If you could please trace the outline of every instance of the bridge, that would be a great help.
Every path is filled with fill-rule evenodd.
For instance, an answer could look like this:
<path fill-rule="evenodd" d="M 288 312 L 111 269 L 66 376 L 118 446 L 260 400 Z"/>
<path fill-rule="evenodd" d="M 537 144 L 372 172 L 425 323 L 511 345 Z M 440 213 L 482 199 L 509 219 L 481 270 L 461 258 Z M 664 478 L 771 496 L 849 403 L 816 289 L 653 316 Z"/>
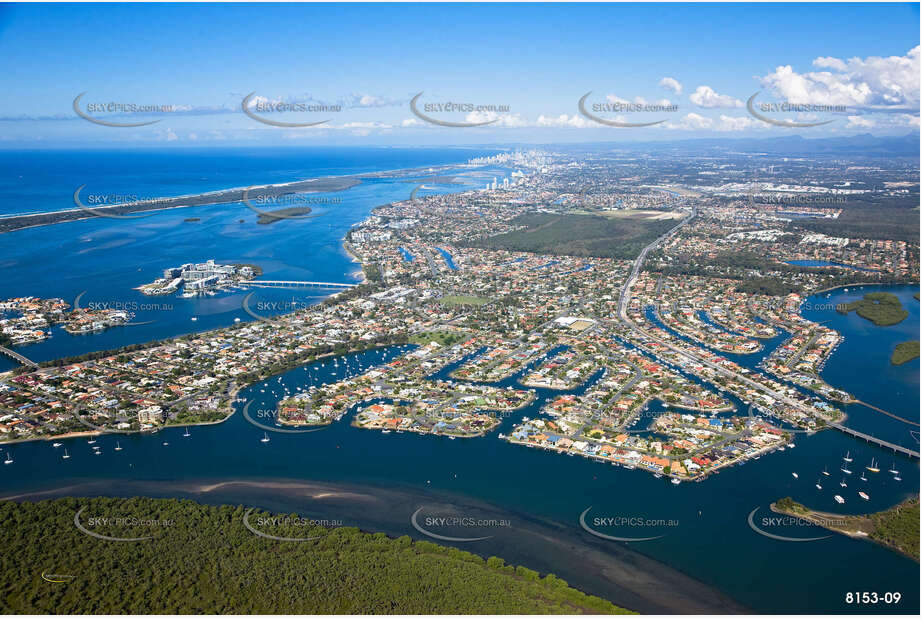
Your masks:
<path fill-rule="evenodd" d="M 919 452 L 907 448 L 900 445 L 894 444 L 881 439 L 847 427 L 837 423 L 829 423 L 830 426 L 849 435 L 856 437 L 877 445 L 881 447 L 891 449 L 895 452 L 902 454 L 911 458 L 919 458 Z"/>
<path fill-rule="evenodd" d="M 22 355 L 12 350 L 2 346 L 0 346 L 0 353 L 4 354 L 17 361 L 23 365 L 33 368 L 38 368 L 38 364 L 34 362 Z"/>
<path fill-rule="evenodd" d="M 264 287 L 292 288 L 303 287 L 329 288 L 346 289 L 355 287 L 359 284 L 349 283 L 315 282 L 313 281 L 290 281 L 268 280 L 252 280 L 244 282 L 246 286 Z"/>

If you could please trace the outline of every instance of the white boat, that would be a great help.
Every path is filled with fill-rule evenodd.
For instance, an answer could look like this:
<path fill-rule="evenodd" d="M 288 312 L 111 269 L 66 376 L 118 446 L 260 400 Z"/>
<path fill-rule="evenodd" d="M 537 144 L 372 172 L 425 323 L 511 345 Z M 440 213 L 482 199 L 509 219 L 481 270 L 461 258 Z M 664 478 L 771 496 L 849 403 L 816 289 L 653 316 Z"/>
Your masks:
<path fill-rule="evenodd" d="M 815 486 L 818 490 L 822 490 L 823 489 L 819 479 L 815 485 Z"/>
<path fill-rule="evenodd" d="M 198 319 L 197 317 L 193 316 L 192 318 L 191 316 L 191 321 L 197 321 Z"/>
<path fill-rule="evenodd" d="M 168 446 L 169 444 L 169 443 L 165 441 L 161 444 L 164 446 Z"/>
<path fill-rule="evenodd" d="M 791 443 L 789 445 L 788 443 L 788 448 L 792 449 L 795 448 L 795 444 Z"/>
<path fill-rule="evenodd" d="M 98 451 L 101 447 L 97 446 L 93 446 L 92 448 L 94 451 Z"/>
<path fill-rule="evenodd" d="M 264 436 L 261 440 L 260 438 L 260 442 L 265 443 L 269 442 L 270 440 L 268 437 L 266 432 L 264 432 Z"/>
<path fill-rule="evenodd" d="M 7 456 L 5 462 L 4 460 L 4 464 L 12 464 L 13 462 L 13 460 L 9 452 L 7 452 Z"/>
<path fill-rule="evenodd" d="M 95 444 L 96 440 L 91 438 L 87 442 L 87 444 L 91 444 L 89 445 Z"/>
<path fill-rule="evenodd" d="M 118 440 L 116 446 L 114 450 L 117 451 L 123 450 L 122 449 L 122 447 L 120 447 L 120 442 L 119 444 Z"/>
<path fill-rule="evenodd" d="M 897 475 L 892 478 L 896 481 L 900 481 L 903 479 L 898 475 Z"/>
<path fill-rule="evenodd" d="M 59 442 L 55 442 L 52 444 L 53 448 L 59 448 L 63 444 Z"/>
<path fill-rule="evenodd" d="M 389 434 L 391 431 L 387 429 L 384 429 L 380 432 L 383 434 Z"/>
<path fill-rule="evenodd" d="M 94 455 L 99 455 L 101 454 L 101 450 L 95 450 L 94 453 Z"/>
<path fill-rule="evenodd" d="M 792 474 L 793 478 L 797 479 L 799 478 L 797 473 L 796 472 L 792 472 Z"/>
<path fill-rule="evenodd" d="M 677 478 L 672 478 L 671 481 L 671 483 L 675 485 L 679 485 L 681 482 L 681 480 Z"/>
<path fill-rule="evenodd" d="M 843 499 L 840 495 L 836 495 L 835 494 L 834 499 L 837 503 L 842 504 L 845 502 L 844 497 Z"/>
<path fill-rule="evenodd" d="M 827 465 L 824 470 L 823 468 L 822 474 L 825 476 L 830 476 L 829 472 L 827 470 Z"/>
<path fill-rule="evenodd" d="M 62 455 L 62 459 L 69 459 L 70 457 L 69 453 L 68 453 L 66 448 L 65 447 L 65 452 L 63 456 Z"/>
<path fill-rule="evenodd" d="M 866 476 L 865 477 L 865 472 L 863 472 L 860 478 L 861 481 L 866 481 L 868 480 Z"/>
<path fill-rule="evenodd" d="M 878 473 L 879 469 L 876 465 L 875 458 L 873 458 L 870 465 L 865 468 L 871 472 Z"/>
<path fill-rule="evenodd" d="M 894 465 L 894 461 L 890 469 L 889 468 L 889 472 L 895 475 L 899 475 L 899 471 L 895 469 Z"/>
<path fill-rule="evenodd" d="M 845 466 L 841 468 L 841 471 L 848 475 L 852 474 L 852 471 L 851 471 Z"/>
<path fill-rule="evenodd" d="M 865 492 L 859 491 L 858 494 L 861 498 L 867 501 L 869 500 L 869 496 Z"/>
<path fill-rule="evenodd" d="M 183 432 L 183 437 L 190 437 L 190 433 L 188 428 L 186 428 L 184 434 Z"/>
<path fill-rule="evenodd" d="M 848 450 L 846 454 L 843 458 L 843 462 L 844 461 L 849 463 L 853 461 L 849 454 L 849 452 Z"/>
<path fill-rule="evenodd" d="M 839 484 L 842 487 L 847 487 L 847 485 L 843 478 Z"/>

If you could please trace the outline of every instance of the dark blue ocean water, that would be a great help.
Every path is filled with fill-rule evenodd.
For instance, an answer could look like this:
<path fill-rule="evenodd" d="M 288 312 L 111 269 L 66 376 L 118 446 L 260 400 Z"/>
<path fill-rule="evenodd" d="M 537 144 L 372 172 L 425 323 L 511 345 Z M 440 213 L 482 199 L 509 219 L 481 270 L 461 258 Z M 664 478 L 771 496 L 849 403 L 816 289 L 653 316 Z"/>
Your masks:
<path fill-rule="evenodd" d="M 522 524 L 528 516 L 554 523 L 568 544 L 605 545 L 579 528 L 578 515 L 591 506 L 592 514 L 673 520 L 674 526 L 654 528 L 655 541 L 629 543 L 628 547 L 689 574 L 758 612 L 918 612 L 918 564 L 871 543 L 837 536 L 809 542 L 777 541 L 754 532 L 749 525 L 749 516 L 761 530 L 794 538 L 825 536 L 818 530 L 764 522 L 768 505 L 783 495 L 830 513 L 860 513 L 884 509 L 918 491 L 918 465 L 830 430 L 797 438 L 796 447 L 724 471 L 703 482 L 674 485 L 646 473 L 504 443 L 496 434 L 469 440 L 359 430 L 348 425 L 349 416 L 325 430 L 294 435 L 271 433 L 271 443 L 260 443 L 263 432 L 238 412 L 223 424 L 192 428 L 189 439 L 176 427 L 153 435 L 98 438 L 104 454 L 94 457 L 83 439 L 68 440 L 69 461 L 47 442 L 6 445 L 16 461 L 0 469 L 0 496 L 93 482 L 102 483 L 93 492 L 122 491 L 154 495 L 185 495 L 179 484 L 233 481 L 311 481 L 413 492 L 434 501 L 478 500 Z M 258 263 L 270 277 L 347 281 L 355 267 L 337 244 L 347 229 L 377 204 L 407 197 L 414 184 L 380 181 L 342 192 L 343 204 L 333 216 L 257 227 L 245 207 L 214 206 L 166 212 L 135 222 L 92 220 L 0 235 L 0 257 L 3 261 L 2 297 L 26 294 L 72 297 L 87 289 L 85 298 L 123 297 L 131 287 L 153 279 L 163 267 L 205 258 Z M 918 308 L 908 288 L 893 288 L 913 315 L 889 331 L 859 318 L 819 309 L 805 316 L 829 323 L 847 336 L 824 371 L 830 382 L 890 412 L 918 421 L 918 360 L 895 369 L 887 361 L 896 342 L 918 336 Z M 29 355 L 41 359 L 224 325 L 237 316 L 248 320 L 237 299 L 214 297 L 163 312 L 156 323 L 77 338 L 59 332 L 47 343 L 25 348 Z M 285 390 L 333 381 L 394 357 L 399 349 L 358 354 L 345 360 L 301 367 L 248 388 L 239 394 L 252 410 L 272 410 Z M 537 546 L 507 544 L 499 530 L 493 540 L 458 546 L 487 555 L 494 553 L 556 574 L 599 595 L 615 594 L 595 585 L 584 566 L 568 552 L 549 553 Z M 232 501 L 289 509 L 313 516 L 337 516 L 322 501 L 292 492 L 240 488 Z M 383 524 L 376 512 L 347 522 L 393 533 L 415 534 L 408 520 L 418 502 L 390 505 L 395 515 Z M 906 437 L 908 426 L 870 409 L 848 410 L 853 424 Z M 846 489 L 838 487 L 841 456 L 850 450 L 855 474 L 875 456 L 884 470 L 863 483 L 854 477 Z M 317 174 L 291 161 L 279 169 L 215 184 L 212 188 L 292 179 L 283 172 L 300 170 L 304 178 Z M 844 601 L 847 592 L 902 592 L 899 606 L 856 607 Z M 504 420 L 499 430 L 506 433 L 523 416 L 535 417 L 542 403 L 556 394 L 537 388 L 538 400 Z M 811 307 L 831 306 L 866 293 L 840 290 L 811 300 Z M 425 163 L 465 160 L 470 152 L 433 150 Z M 404 167 L 379 150 L 380 160 L 368 169 Z M 170 163 L 162 173 L 182 178 L 182 165 Z M 886 470 L 894 462 L 903 480 L 897 483 Z M 636 528 L 603 531 L 638 537 Z M 198 499 L 227 500 L 222 494 L 199 494 Z M 859 488 L 872 496 L 867 504 L 856 496 Z M 838 507 L 831 497 L 840 493 L 848 502 Z M 833 473 L 815 488 L 824 467 Z M 199 224 L 182 223 L 186 216 L 202 217 Z M 33 186 L 20 192 L 34 196 L 42 192 Z M 425 158 L 423 150 L 398 155 Z M 112 450 L 117 440 L 125 450 Z"/>

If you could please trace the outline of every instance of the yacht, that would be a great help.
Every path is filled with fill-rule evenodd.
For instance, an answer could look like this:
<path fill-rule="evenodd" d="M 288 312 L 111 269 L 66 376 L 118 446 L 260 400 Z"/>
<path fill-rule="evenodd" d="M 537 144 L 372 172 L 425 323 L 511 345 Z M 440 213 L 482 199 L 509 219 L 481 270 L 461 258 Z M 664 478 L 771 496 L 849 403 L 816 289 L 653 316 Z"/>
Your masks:
<path fill-rule="evenodd" d="M 7 452 L 7 456 L 5 462 L 4 460 L 4 464 L 12 464 L 13 462 L 13 460 L 9 452 Z"/>
<path fill-rule="evenodd" d="M 53 448 L 59 448 L 63 444 L 59 442 L 55 442 L 52 444 Z"/>
<path fill-rule="evenodd" d="M 65 452 L 63 456 L 62 455 L 62 459 L 69 459 L 70 457 L 69 453 L 68 453 L 66 448 L 65 447 Z"/>
<path fill-rule="evenodd" d="M 843 498 L 839 495 L 835 495 L 834 498 L 837 503 L 842 504 L 845 502 L 844 498 Z"/>
<path fill-rule="evenodd" d="M 671 481 L 671 483 L 675 485 L 679 485 L 681 482 L 681 480 L 677 478 L 672 478 Z"/>
<path fill-rule="evenodd" d="M 849 470 L 846 465 L 841 468 L 841 471 L 848 475 L 852 474 L 852 471 Z"/>
<path fill-rule="evenodd" d="M 896 468 L 895 470 L 894 462 L 894 460 L 891 467 L 889 470 L 889 472 L 895 475 L 897 475 L 900 473 L 899 472 Z"/>
<path fill-rule="evenodd" d="M 839 484 L 842 487 L 847 487 L 847 485 L 843 477 Z"/>
<path fill-rule="evenodd" d="M 389 434 L 391 431 L 388 429 L 384 429 L 380 432 L 383 434 Z"/>
<path fill-rule="evenodd" d="M 270 440 L 268 437 L 266 432 L 264 432 L 264 436 L 261 440 L 260 438 L 260 442 L 265 443 L 269 442 Z"/>
<path fill-rule="evenodd" d="M 862 491 L 859 491 L 858 494 L 860 497 L 866 501 L 870 500 L 869 499 L 869 495 Z"/>
<path fill-rule="evenodd" d="M 860 478 L 861 481 L 866 481 L 868 480 L 865 474 L 865 472 L 862 472 L 862 474 Z"/>
<path fill-rule="evenodd" d="M 95 450 L 94 453 L 94 455 L 99 455 L 101 454 L 101 450 Z"/>
<path fill-rule="evenodd" d="M 865 468 L 871 472 L 877 473 L 880 471 L 876 464 L 875 459 L 876 458 L 873 458 L 870 465 Z"/>
<path fill-rule="evenodd" d="M 830 476 L 830 474 L 827 470 L 827 466 L 823 469 L 822 474 L 825 476 Z"/>
<path fill-rule="evenodd" d="M 122 447 L 120 447 L 120 443 L 117 441 L 116 447 L 114 449 L 115 451 L 119 451 L 122 450 Z"/>
<path fill-rule="evenodd" d="M 849 450 L 844 457 L 843 459 L 844 461 L 849 463 L 853 461 L 854 460 L 850 457 Z"/>
<path fill-rule="evenodd" d="M 895 475 L 893 478 L 893 480 L 897 481 L 901 481 L 902 479 L 899 475 Z"/>
<path fill-rule="evenodd" d="M 792 472 L 792 475 L 794 479 L 798 479 L 798 474 L 796 472 Z"/>
<path fill-rule="evenodd" d="M 92 438 L 88 440 L 87 443 L 88 444 L 90 445 L 95 444 L 96 440 Z"/>
<path fill-rule="evenodd" d="M 169 443 L 165 441 L 161 444 L 164 446 L 168 446 L 169 444 Z"/>
<path fill-rule="evenodd" d="M 183 432 L 183 437 L 190 437 L 190 433 L 188 427 L 185 430 L 184 434 Z"/>
<path fill-rule="evenodd" d="M 822 490 L 821 480 L 820 479 L 816 482 L 815 486 L 818 490 Z"/>

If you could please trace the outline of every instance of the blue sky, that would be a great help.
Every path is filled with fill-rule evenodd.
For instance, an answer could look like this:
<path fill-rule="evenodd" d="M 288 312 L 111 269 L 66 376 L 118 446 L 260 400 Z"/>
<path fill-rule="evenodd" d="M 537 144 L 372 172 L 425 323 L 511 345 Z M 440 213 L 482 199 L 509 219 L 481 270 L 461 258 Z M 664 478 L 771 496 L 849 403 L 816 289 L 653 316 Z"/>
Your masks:
<path fill-rule="evenodd" d="M 0 103 L 0 148 L 122 145 L 437 144 L 672 139 L 703 137 L 781 136 L 796 133 L 809 137 L 863 133 L 903 135 L 918 130 L 919 98 L 918 4 L 668 4 L 282 5 L 251 4 L 159 5 L 22 5 L 0 5 L 0 87 L 6 95 Z M 834 122 L 813 128 L 777 126 L 752 117 L 744 103 L 757 91 L 756 110 L 781 123 Z M 327 121 L 310 127 L 275 127 L 241 113 L 242 98 L 255 91 L 250 109 L 257 118 L 300 124 Z M 580 113 L 578 100 L 589 91 L 584 107 L 595 116 L 616 123 L 660 122 L 651 127 L 611 127 Z M 159 121 L 143 127 L 113 127 L 80 118 L 72 108 L 75 97 L 85 92 L 77 107 L 92 118 L 115 124 Z M 168 106 L 168 112 L 109 111 L 109 104 Z M 444 127 L 413 114 L 409 100 L 423 92 L 415 108 L 433 120 L 486 126 Z M 433 104 L 448 102 L 487 107 L 481 111 L 440 112 Z M 764 103 L 831 106 L 797 111 L 761 108 Z M 296 107 L 292 112 L 277 112 L 279 103 Z"/>

